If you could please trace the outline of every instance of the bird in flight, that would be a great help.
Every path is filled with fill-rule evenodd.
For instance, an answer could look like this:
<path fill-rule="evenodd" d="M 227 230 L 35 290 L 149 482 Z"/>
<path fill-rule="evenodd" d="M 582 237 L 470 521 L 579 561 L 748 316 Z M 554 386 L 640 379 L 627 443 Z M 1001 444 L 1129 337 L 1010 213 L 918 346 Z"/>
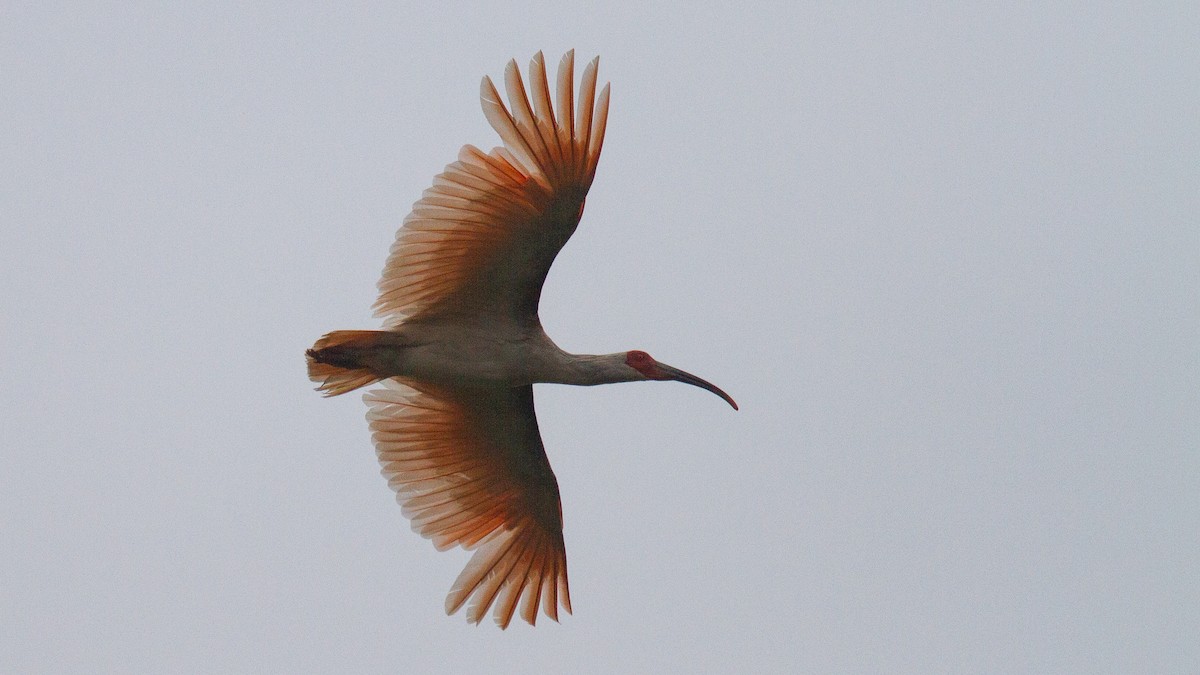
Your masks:
<path fill-rule="evenodd" d="M 515 60 L 505 70 L 508 108 L 488 76 L 480 83 L 483 113 L 504 143 L 487 154 L 468 144 L 423 194 L 399 230 L 379 282 L 374 314 L 384 319 L 385 331 L 343 330 L 325 334 L 306 352 L 309 377 L 330 397 L 380 381 L 381 386 L 364 395 L 370 429 L 382 470 L 413 528 L 441 550 L 456 546 L 476 551 L 447 594 L 446 611 L 451 615 L 469 602 L 467 620 L 478 624 L 494 604 L 495 623 L 506 629 L 516 610 L 527 623 L 535 624 L 539 608 L 557 622 L 559 607 L 571 612 L 559 490 L 538 432 L 532 383 L 587 385 L 652 380 L 674 380 L 706 389 L 738 408 L 733 399 L 715 385 L 636 350 L 604 355 L 574 355 L 561 350 L 544 332 L 537 313 L 540 293 L 552 261 L 578 226 L 604 140 L 609 101 L 608 84 L 596 95 L 598 57 L 586 66 L 575 100 L 573 50 L 558 65 L 556 106 L 552 101 L 541 52 L 530 61 L 528 93 Z"/>

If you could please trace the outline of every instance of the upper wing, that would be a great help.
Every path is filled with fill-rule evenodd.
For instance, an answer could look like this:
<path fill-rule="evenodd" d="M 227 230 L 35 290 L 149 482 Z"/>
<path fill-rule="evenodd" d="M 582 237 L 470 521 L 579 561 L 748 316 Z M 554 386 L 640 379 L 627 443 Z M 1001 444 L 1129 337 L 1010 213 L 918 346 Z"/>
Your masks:
<path fill-rule="evenodd" d="M 454 584 L 446 600 L 446 613 L 454 613 L 471 597 L 467 620 L 478 623 L 495 601 L 496 624 L 507 627 L 521 598 L 521 618 L 534 625 L 540 600 L 543 612 L 557 621 L 558 605 L 571 612 L 558 487 L 544 451 L 534 412 L 532 386 L 449 389 L 393 379 L 364 396 L 377 453 L 386 476 L 414 530 L 432 540 L 440 551 L 455 545 L 477 550 Z"/>
<path fill-rule="evenodd" d="M 470 145 L 462 147 L 457 161 L 449 165 L 422 196 L 398 232 L 380 282 L 375 311 L 390 328 L 409 318 L 432 316 L 498 314 L 523 322 L 535 317 L 542 284 L 555 256 L 576 228 L 599 159 L 606 125 L 609 97 L 608 84 L 595 99 L 597 57 L 584 69 L 577 116 L 573 93 L 573 51 L 563 55 L 558 72 L 557 119 L 552 109 L 543 56 L 540 51 L 530 63 L 531 105 L 515 61 L 508 63 L 505 79 L 512 111 L 506 108 L 490 78 L 484 76 L 480 95 L 485 116 L 506 145 L 487 154 Z"/>

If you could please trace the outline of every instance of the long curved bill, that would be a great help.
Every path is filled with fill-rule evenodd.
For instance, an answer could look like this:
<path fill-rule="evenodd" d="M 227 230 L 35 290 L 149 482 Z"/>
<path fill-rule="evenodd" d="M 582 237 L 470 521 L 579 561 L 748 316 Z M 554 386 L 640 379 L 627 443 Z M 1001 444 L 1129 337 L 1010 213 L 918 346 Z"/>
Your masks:
<path fill-rule="evenodd" d="M 661 363 L 657 363 L 657 368 L 664 376 L 660 379 L 677 381 L 699 387 L 719 396 L 727 402 L 733 409 L 738 410 L 738 405 L 731 397 L 722 390 L 713 384 L 701 378 L 676 368 Z"/>

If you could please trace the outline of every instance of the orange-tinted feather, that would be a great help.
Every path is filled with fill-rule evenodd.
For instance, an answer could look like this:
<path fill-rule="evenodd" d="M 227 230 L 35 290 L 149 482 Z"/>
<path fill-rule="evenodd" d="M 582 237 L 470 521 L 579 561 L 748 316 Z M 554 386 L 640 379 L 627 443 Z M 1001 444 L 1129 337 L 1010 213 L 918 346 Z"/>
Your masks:
<path fill-rule="evenodd" d="M 367 415 L 383 472 L 416 531 L 442 549 L 457 545 L 476 552 L 455 582 L 445 602 L 448 614 L 468 605 L 467 620 L 478 623 L 494 604 L 496 624 L 506 628 L 521 603 L 521 618 L 533 624 L 539 599 L 546 614 L 557 620 L 558 602 L 569 612 L 565 554 L 558 489 L 538 434 L 530 387 L 451 389 L 392 379 L 363 397 L 370 407 Z"/>
<path fill-rule="evenodd" d="M 542 282 L 553 260 L 578 223 L 584 199 L 594 177 L 603 139 L 608 106 L 608 87 L 595 99 L 597 59 L 586 67 L 579 93 L 579 110 L 573 99 L 573 53 L 569 52 L 560 63 L 558 78 L 558 112 L 554 112 L 543 56 L 537 53 L 530 65 L 531 101 L 515 63 L 509 63 L 504 75 L 511 108 L 507 108 L 489 77 L 480 84 L 483 112 L 505 144 L 486 154 L 468 144 L 422 196 L 399 230 L 379 284 L 380 295 L 373 308 L 392 328 L 407 319 L 442 315 L 504 313 L 521 321 L 534 318 Z"/>
<path fill-rule="evenodd" d="M 316 388 L 327 396 L 335 396 L 372 383 L 381 378 L 359 361 L 361 353 L 375 346 L 381 335 L 380 331 L 346 330 L 332 332 L 320 338 L 306 354 L 309 379 L 321 384 Z"/>

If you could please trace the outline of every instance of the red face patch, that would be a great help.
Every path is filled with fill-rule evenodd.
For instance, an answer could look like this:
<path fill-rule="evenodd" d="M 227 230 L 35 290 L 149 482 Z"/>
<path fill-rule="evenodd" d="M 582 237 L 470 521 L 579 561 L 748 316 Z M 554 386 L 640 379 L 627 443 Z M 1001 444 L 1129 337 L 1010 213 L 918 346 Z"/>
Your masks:
<path fill-rule="evenodd" d="M 648 353 L 638 350 L 627 351 L 626 364 L 638 371 L 649 378 L 655 377 L 657 368 L 657 363 Z"/>

